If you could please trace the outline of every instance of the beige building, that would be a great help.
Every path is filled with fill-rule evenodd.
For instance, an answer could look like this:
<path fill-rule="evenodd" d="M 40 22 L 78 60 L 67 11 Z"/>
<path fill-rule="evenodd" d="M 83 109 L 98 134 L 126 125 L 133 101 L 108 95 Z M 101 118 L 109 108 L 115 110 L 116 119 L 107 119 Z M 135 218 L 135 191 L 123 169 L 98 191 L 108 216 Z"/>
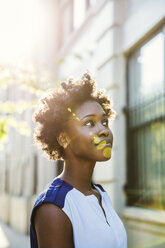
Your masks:
<path fill-rule="evenodd" d="M 102 163 L 97 163 L 93 177 L 94 182 L 101 183 L 111 197 L 114 207 L 125 223 L 128 236 L 128 248 L 149 247 L 165 247 L 165 171 L 164 167 L 165 163 L 165 100 L 164 96 L 165 82 L 165 4 L 165 0 L 80 0 L 62 0 L 60 1 L 49 1 L 50 5 L 55 8 L 58 15 L 58 29 L 51 46 L 51 52 L 47 59 L 59 78 L 65 78 L 72 75 L 78 79 L 87 68 L 96 80 L 99 88 L 106 88 L 106 93 L 113 101 L 113 106 L 117 113 L 117 118 L 111 125 L 114 138 L 112 160 Z M 4 191 L 1 195 L 1 200 L 0 218 L 22 232 L 28 232 L 29 218 L 32 205 L 36 196 L 48 181 L 58 174 L 61 166 L 54 166 L 55 163 L 46 160 L 36 148 L 32 146 L 32 137 L 25 139 L 12 132 L 10 144 L 1 158 L 2 163 L 1 170 L 5 186 Z M 40 49 L 40 57 L 44 57 L 46 49 Z M 27 117 L 31 121 L 31 112 Z M 52 29 L 57 26 L 53 23 Z M 52 61 L 56 61 L 55 66 Z"/>

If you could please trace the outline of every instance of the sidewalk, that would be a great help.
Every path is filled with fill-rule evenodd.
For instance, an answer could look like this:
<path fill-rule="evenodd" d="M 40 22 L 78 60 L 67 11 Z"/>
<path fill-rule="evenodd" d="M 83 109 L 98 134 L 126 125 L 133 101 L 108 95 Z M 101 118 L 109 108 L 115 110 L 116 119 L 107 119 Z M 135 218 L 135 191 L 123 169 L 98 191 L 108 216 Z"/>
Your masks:
<path fill-rule="evenodd" d="M 30 246 L 29 236 L 27 235 L 20 234 L 20 233 L 8 226 L 2 222 L 0 222 L 0 248 L 29 248 Z"/>

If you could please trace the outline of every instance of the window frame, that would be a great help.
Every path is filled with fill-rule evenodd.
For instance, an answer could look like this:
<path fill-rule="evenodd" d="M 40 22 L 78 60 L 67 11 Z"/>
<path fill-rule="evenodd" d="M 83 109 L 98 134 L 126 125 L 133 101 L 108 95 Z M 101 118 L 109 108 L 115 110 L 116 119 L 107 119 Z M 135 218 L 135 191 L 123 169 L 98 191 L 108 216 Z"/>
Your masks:
<path fill-rule="evenodd" d="M 141 48 L 142 47 L 155 37 L 161 32 L 164 34 L 164 88 L 163 90 L 164 98 L 163 104 L 164 102 L 164 113 L 162 117 L 165 121 L 165 24 L 163 24 L 160 28 L 155 31 L 139 44 L 127 55 L 126 72 L 126 77 L 127 97 L 126 95 L 127 107 L 123 110 L 125 110 L 127 123 L 126 128 L 127 149 L 127 159 L 126 164 L 127 162 L 126 177 L 126 182 L 125 189 L 127 197 L 127 206 L 138 206 L 140 190 L 139 192 L 134 191 L 136 184 L 135 180 L 137 177 L 137 182 L 140 175 L 137 170 L 138 166 L 135 166 L 135 161 L 133 165 L 132 163 L 131 156 L 131 150 L 134 147 L 130 145 L 133 143 L 131 143 L 133 139 L 130 134 L 130 108 L 129 104 L 130 86 L 130 81 L 131 81 L 129 77 L 130 71 L 130 59 L 132 55 L 137 53 Z M 165 210 L 165 194 L 162 195 L 164 196 L 163 203 L 163 207 Z M 147 207 L 147 200 L 143 207 Z M 150 120 L 150 123 L 154 123 L 154 120 Z M 163 145 L 165 140 L 164 138 L 163 143 Z M 137 137 L 135 141 L 137 142 Z M 145 174 L 144 177 L 146 176 Z M 165 182 L 164 185 L 165 187 Z"/>

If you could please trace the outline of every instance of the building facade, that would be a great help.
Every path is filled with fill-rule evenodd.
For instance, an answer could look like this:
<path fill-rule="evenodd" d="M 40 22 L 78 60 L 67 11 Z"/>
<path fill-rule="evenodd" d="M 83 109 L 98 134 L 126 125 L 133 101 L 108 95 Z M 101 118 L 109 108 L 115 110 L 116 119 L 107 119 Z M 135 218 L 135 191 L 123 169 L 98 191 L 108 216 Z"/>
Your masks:
<path fill-rule="evenodd" d="M 149 247 L 165 247 L 165 137 L 165 57 L 165 0 L 144 0 L 62 0 L 55 3 L 58 11 L 58 29 L 56 34 L 54 54 L 48 58 L 56 61 L 54 68 L 58 78 L 66 78 L 72 74 L 77 79 L 88 69 L 96 80 L 99 88 L 106 88 L 106 93 L 113 102 L 113 107 L 117 113 L 117 119 L 110 124 L 114 137 L 112 160 L 102 163 L 97 163 L 94 172 L 93 178 L 94 182 L 99 183 L 106 189 L 110 196 L 114 207 L 123 220 L 127 230 L 128 238 L 128 248 Z M 1 198 L 2 206 L 0 216 L 4 221 L 21 231 L 27 232 L 29 215 L 36 195 L 48 181 L 59 173 L 61 166 L 48 166 L 51 162 L 43 158 L 40 152 L 33 147 L 32 137 L 25 143 L 27 148 L 23 162 L 20 158 L 18 149 L 17 159 L 12 160 L 16 167 L 10 163 L 10 181 L 17 177 L 16 188 L 11 184 L 9 193 L 2 194 Z M 5 155 L 4 162 L 5 166 L 9 168 L 8 160 L 11 156 L 12 146 L 11 144 L 11 152 Z M 25 176 L 23 191 L 19 192 L 22 178 L 21 174 Z M 13 213 L 18 209 L 19 217 Z"/>
<path fill-rule="evenodd" d="M 113 148 L 112 159 L 104 164 L 98 163 L 95 169 L 93 178 L 95 182 L 101 183 L 109 193 L 115 208 L 123 220 L 126 226 L 128 234 L 128 247 L 164 247 L 165 243 L 165 197 L 164 193 L 165 181 L 165 172 L 164 168 L 165 162 L 165 126 L 164 122 L 165 110 L 165 75 L 164 71 L 165 65 L 165 1 L 142 1 L 132 0 L 96 1 L 85 1 L 81 1 L 81 7 L 79 1 L 60 1 L 61 26 L 59 50 L 57 55 L 58 59 L 65 61 L 58 67 L 59 77 L 64 76 L 73 75 L 78 77 L 87 69 L 93 74 L 98 84 L 98 88 L 105 88 L 108 96 L 112 99 L 114 108 L 117 113 L 117 119 L 110 125 L 114 135 L 114 144 Z M 67 32 L 62 25 L 67 22 L 68 27 Z"/>

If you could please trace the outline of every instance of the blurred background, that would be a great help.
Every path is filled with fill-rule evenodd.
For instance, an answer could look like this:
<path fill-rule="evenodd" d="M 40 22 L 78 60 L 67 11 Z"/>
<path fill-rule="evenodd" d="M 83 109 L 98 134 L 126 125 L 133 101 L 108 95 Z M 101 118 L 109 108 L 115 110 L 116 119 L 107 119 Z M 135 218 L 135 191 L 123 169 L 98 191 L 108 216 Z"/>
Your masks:
<path fill-rule="evenodd" d="M 98 88 L 105 88 L 107 94 L 113 102 L 113 107 L 117 113 L 117 118 L 111 125 L 114 138 L 114 143 L 111 161 L 96 164 L 93 177 L 93 182 L 102 184 L 110 196 L 114 207 L 122 219 L 127 230 L 129 248 L 159 247 L 165 247 L 165 0 L 4 0 L 0 0 L 0 248 L 11 247 L 9 248 L 29 247 L 29 223 L 31 210 L 37 195 L 45 185 L 62 171 L 62 163 L 48 160 L 34 144 L 32 115 L 38 100 L 48 88 L 59 87 L 59 83 L 71 75 L 78 79 L 88 69 L 97 82 Z"/>

